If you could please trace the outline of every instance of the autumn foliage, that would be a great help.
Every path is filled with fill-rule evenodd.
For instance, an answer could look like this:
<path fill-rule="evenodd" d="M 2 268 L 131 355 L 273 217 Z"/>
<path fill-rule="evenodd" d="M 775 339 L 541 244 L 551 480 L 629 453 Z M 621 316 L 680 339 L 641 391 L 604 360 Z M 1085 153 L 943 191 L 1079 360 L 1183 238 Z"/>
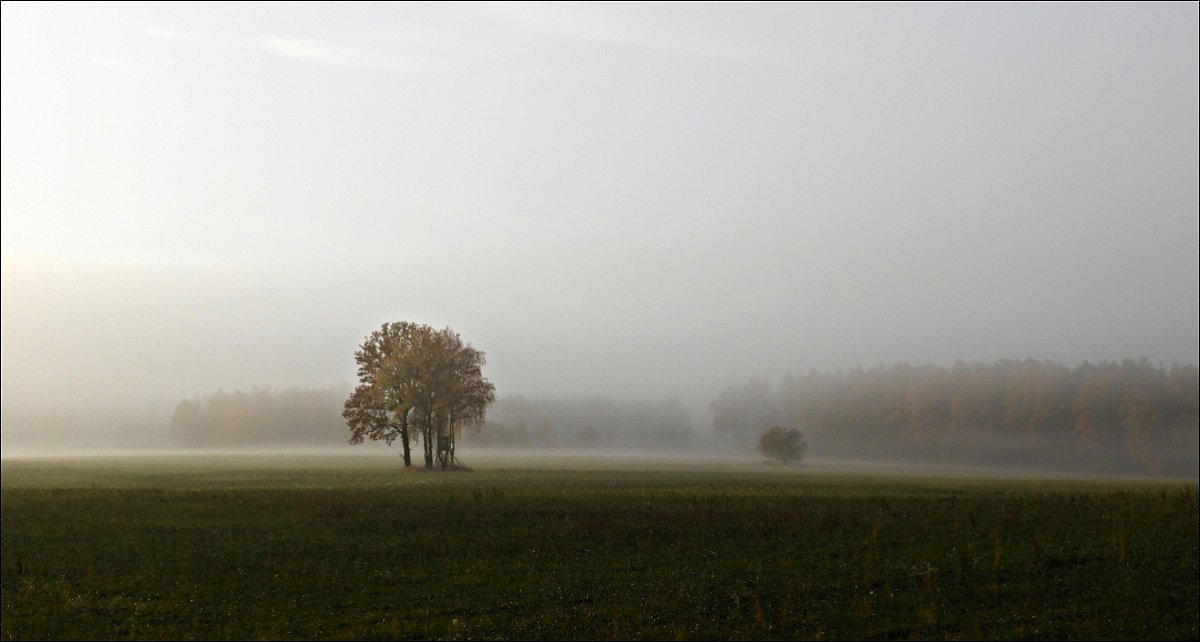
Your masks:
<path fill-rule="evenodd" d="M 425 468 L 447 468 L 457 463 L 456 442 L 463 429 L 483 425 L 485 409 L 495 400 L 494 386 L 481 374 L 486 357 L 449 328 L 440 330 L 408 322 L 384 323 L 366 339 L 356 354 L 359 383 L 344 405 L 343 415 L 350 429 L 350 443 L 361 443 L 365 440 L 381 440 L 390 444 L 400 439 L 405 466 L 411 466 L 411 447 L 414 441 L 422 444 Z"/>

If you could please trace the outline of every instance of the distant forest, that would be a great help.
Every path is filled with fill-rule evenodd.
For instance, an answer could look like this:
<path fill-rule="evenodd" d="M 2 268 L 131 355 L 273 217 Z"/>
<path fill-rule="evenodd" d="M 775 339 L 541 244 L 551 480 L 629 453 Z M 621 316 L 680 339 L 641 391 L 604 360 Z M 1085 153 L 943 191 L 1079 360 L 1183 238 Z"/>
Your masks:
<path fill-rule="evenodd" d="M 169 437 L 178 445 L 192 447 L 228 447 L 284 444 L 289 445 L 317 445 L 346 444 L 349 438 L 349 430 L 341 414 L 343 403 L 350 392 L 344 386 L 324 388 L 294 388 L 278 391 L 268 388 L 257 388 L 249 392 L 220 390 L 202 398 L 179 401 L 169 426 Z"/>
<path fill-rule="evenodd" d="M 693 448 L 695 437 L 689 412 L 679 400 L 670 397 L 657 401 L 617 401 L 607 397 L 593 396 L 570 398 L 529 398 L 518 395 L 498 399 L 489 410 L 487 423 L 478 432 L 468 432 L 463 442 L 502 447 L 568 448 L 671 449 Z"/>
<path fill-rule="evenodd" d="M 714 433 L 739 453 L 749 453 L 759 434 L 773 426 L 798 427 L 808 437 L 810 455 L 819 458 L 906 460 L 1068 470 L 1197 475 L 1200 446 L 1197 412 L 1199 385 L 1196 366 L 1157 367 L 1146 360 L 1081 364 L 1075 368 L 1033 359 L 989 364 L 957 364 L 953 367 L 897 365 L 783 377 L 777 384 L 761 377 L 728 387 L 710 404 L 713 431 L 696 432 L 686 407 L 674 397 L 653 401 L 619 401 L 599 396 L 568 398 L 502 397 L 488 411 L 486 424 L 461 436 L 463 445 L 533 449 L 574 448 L 578 449 L 683 450 L 711 447 Z M 339 445 L 348 443 L 349 431 L 341 414 L 348 388 L 333 387 L 317 389 L 223 391 L 177 404 L 168 433 L 175 444 L 194 447 L 246 447 L 264 445 Z"/>
<path fill-rule="evenodd" d="M 462 437 L 465 444 L 518 448 L 614 448 L 645 449 L 690 447 L 693 436 L 691 420 L 684 406 L 677 400 L 620 402 L 601 396 L 566 399 L 532 399 L 517 395 L 498 399 L 488 411 L 486 424 L 478 429 L 468 429 Z M 350 433 L 341 411 L 349 391 L 342 386 L 316 389 L 296 388 L 279 391 L 260 387 L 249 392 L 220 390 L 205 397 L 178 402 L 168 433 L 175 444 L 192 447 L 246 447 L 276 444 L 299 445 L 332 445 L 348 443 Z"/>
<path fill-rule="evenodd" d="M 728 386 L 711 405 L 716 433 L 743 443 L 773 425 L 797 426 L 807 433 L 813 452 L 825 457 L 901 459 L 1067 469 L 1195 475 L 1198 456 L 1198 382 L 1196 366 L 1155 367 L 1146 360 L 1081 364 L 1073 369 L 1057 363 L 1032 360 L 1003 360 L 990 365 L 957 363 L 954 367 L 896 365 L 836 372 L 811 372 L 802 376 L 786 375 L 777 388 L 765 379 L 752 379 L 745 384 Z"/>

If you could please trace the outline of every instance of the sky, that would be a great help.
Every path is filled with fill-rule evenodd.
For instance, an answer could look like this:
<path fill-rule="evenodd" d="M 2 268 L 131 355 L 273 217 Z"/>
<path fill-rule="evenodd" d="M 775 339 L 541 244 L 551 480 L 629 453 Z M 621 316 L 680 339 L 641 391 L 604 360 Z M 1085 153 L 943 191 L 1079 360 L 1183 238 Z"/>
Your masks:
<path fill-rule="evenodd" d="M 1199 329 L 1200 21 L 1197 4 L 538 4 L 2 4 L 2 103 L 3 405 L 82 408 L 173 403 L 222 388 L 317 386 L 354 381 L 353 350 L 382 322 L 405 320 L 451 327 L 489 357 L 485 372 L 501 394 L 650 398 L 674 394 L 700 410 L 726 386 L 752 377 L 900 362 L 942 364 L 1030 357 L 1067 363 L 1143 357 L 1164 365 L 1197 362 Z"/>

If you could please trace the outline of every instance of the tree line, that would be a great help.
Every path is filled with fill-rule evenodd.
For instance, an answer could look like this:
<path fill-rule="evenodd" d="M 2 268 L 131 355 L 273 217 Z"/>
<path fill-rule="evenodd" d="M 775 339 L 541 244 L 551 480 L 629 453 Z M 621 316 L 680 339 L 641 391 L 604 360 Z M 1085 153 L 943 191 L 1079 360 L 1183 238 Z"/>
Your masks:
<path fill-rule="evenodd" d="M 694 447 L 697 437 L 688 411 L 678 399 L 620 401 L 602 396 L 559 398 L 510 395 L 498 399 L 488 410 L 485 423 L 458 430 L 455 440 L 476 446 L 522 449 L 681 449 Z M 242 447 L 272 445 L 344 445 L 355 436 L 343 415 L 348 394 L 344 385 L 325 388 L 223 390 L 177 403 L 168 431 L 172 443 L 188 447 Z M 433 428 L 438 421 L 425 421 L 421 430 L 411 421 L 408 430 L 411 445 L 430 444 L 429 455 L 436 466 L 437 438 Z M 380 441 L 390 432 L 394 441 L 402 440 L 402 431 L 389 429 L 386 415 L 377 413 Z M 370 427 L 361 424 L 364 440 Z"/>
<path fill-rule="evenodd" d="M 952 368 L 903 364 L 794 376 L 789 372 L 777 386 L 762 377 L 727 387 L 711 404 L 715 432 L 742 443 L 775 425 L 799 426 L 808 435 L 815 451 L 834 457 L 899 457 L 1009 465 L 1046 465 L 1119 471 L 1194 474 L 1196 465 L 1198 379 L 1196 366 L 1157 367 L 1144 359 L 1082 364 L 1071 369 L 1057 362 L 1002 360 L 989 365 L 958 363 Z"/>
<path fill-rule="evenodd" d="M 648 450 L 691 448 L 695 437 L 690 415 L 682 402 L 673 397 L 651 400 L 618 401 L 604 396 L 587 396 L 563 398 L 531 398 L 520 394 L 499 398 L 488 411 L 488 419 L 480 431 L 468 433 L 465 439 L 473 444 L 500 447 L 544 449 L 563 448 L 596 448 Z"/>
<path fill-rule="evenodd" d="M 248 392 L 219 390 L 206 396 L 178 402 L 169 424 L 168 435 L 174 444 L 190 447 L 231 447 L 276 444 L 299 445 L 320 445 L 345 444 L 347 437 L 347 427 L 339 411 L 346 394 L 344 387 L 334 386 L 325 388 L 291 388 L 283 390 L 256 388 Z"/>

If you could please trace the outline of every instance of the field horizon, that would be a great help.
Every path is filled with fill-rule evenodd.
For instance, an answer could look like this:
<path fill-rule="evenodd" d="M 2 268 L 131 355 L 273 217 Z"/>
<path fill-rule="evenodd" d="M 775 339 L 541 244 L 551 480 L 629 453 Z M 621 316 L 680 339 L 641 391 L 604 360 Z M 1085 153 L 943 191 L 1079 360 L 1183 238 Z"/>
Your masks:
<path fill-rule="evenodd" d="M 88 638 L 125 639 L 411 639 L 583 639 L 1142 638 L 1185 639 L 1197 636 L 1197 485 L 1195 480 L 975 471 L 808 462 L 799 466 L 766 465 L 753 458 L 693 459 L 470 456 L 466 475 L 404 472 L 393 452 L 340 456 L 247 454 L 3 459 L 2 639 Z"/>
<path fill-rule="evenodd" d="M 753 454 L 717 454 L 702 451 L 686 452 L 585 449 L 527 450 L 506 448 L 470 448 L 459 457 L 466 473 L 497 469 L 632 470 L 687 470 L 717 472 L 754 472 L 808 476 L 846 475 L 873 478 L 946 478 L 971 483 L 990 480 L 1036 481 L 1049 480 L 1106 483 L 1199 483 L 1200 477 L 1101 472 L 908 461 L 806 457 L 800 462 L 785 465 Z M 418 462 L 406 470 L 397 449 L 375 444 L 334 448 L 297 446 L 293 447 L 182 449 L 32 450 L 0 453 L 0 462 L 23 470 L 26 466 L 65 465 L 70 467 L 95 465 L 99 470 L 139 464 L 152 468 L 162 464 L 195 466 L 200 469 L 244 467 L 274 469 L 302 468 L 329 469 L 375 469 L 379 472 L 445 472 L 435 469 L 426 470 Z M 19 479 L 0 468 L 0 485 L 8 486 Z"/>

